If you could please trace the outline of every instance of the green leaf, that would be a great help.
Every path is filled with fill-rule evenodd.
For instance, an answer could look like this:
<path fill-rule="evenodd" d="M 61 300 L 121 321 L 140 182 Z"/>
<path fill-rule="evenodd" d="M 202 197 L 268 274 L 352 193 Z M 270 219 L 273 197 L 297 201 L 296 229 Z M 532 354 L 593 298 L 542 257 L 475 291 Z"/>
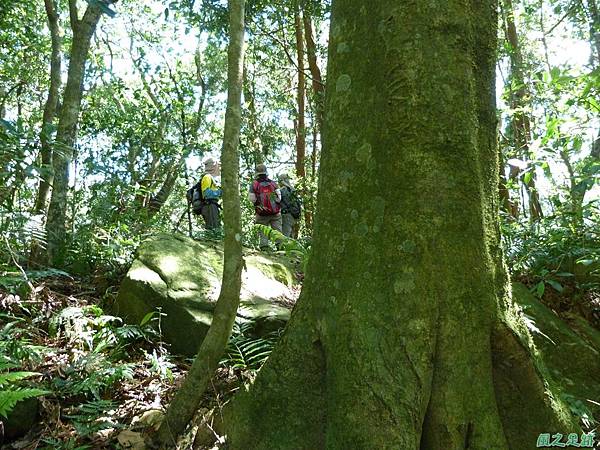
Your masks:
<path fill-rule="evenodd" d="M 546 282 L 550 285 L 558 292 L 563 292 L 564 290 L 563 286 L 558 282 L 554 280 L 546 280 Z"/>
<path fill-rule="evenodd" d="M 581 259 L 576 262 L 578 264 L 580 264 L 586 266 L 592 265 L 595 261 L 592 259 Z"/>
<path fill-rule="evenodd" d="M 536 286 L 536 295 L 540 298 L 542 297 L 545 291 L 545 285 L 544 281 L 540 281 Z"/>
<path fill-rule="evenodd" d="M 8 373 L 0 374 L 0 388 L 8 384 L 13 382 L 22 380 L 33 376 L 40 375 L 39 373 L 35 372 L 10 372 Z"/>
<path fill-rule="evenodd" d="M 143 326 L 145 325 L 152 319 L 155 314 L 155 312 L 154 311 L 147 313 L 142 319 L 139 326 Z"/>

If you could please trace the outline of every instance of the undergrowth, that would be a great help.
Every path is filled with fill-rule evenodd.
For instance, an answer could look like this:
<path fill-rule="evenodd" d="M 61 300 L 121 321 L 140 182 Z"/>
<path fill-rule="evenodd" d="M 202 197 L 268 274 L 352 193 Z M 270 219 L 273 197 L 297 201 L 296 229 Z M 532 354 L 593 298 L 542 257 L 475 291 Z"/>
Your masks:
<path fill-rule="evenodd" d="M 138 324 L 128 324 L 104 311 L 101 300 L 89 295 L 95 292 L 93 287 L 66 273 L 53 271 L 26 272 L 27 282 L 17 269 L 0 272 L 0 304 L 4 312 L 0 313 L 0 420 L 4 420 L 14 406 L 26 398 L 37 397 L 40 411 L 36 426 L 19 443 L 28 448 L 53 449 L 82 449 L 115 448 L 122 433 L 137 433 L 149 425 L 143 421 L 147 413 L 163 411 L 189 367 L 189 361 L 173 356 L 160 338 L 160 313 L 150 313 Z M 243 384 L 252 380 L 270 353 L 279 337 L 277 331 L 260 339 L 252 335 L 253 322 L 236 324 L 213 385 L 213 391 L 208 393 L 207 407 L 218 408 Z"/>

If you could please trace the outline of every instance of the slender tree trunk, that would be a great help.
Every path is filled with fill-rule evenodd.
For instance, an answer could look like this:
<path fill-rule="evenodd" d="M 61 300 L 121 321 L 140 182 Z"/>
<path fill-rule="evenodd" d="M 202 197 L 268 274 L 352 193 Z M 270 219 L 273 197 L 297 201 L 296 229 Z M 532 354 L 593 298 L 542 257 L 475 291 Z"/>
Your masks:
<path fill-rule="evenodd" d="M 51 37 L 50 84 L 48 94 L 44 108 L 40 138 L 41 147 L 40 154 L 42 174 L 39 181 L 34 210 L 34 214 L 45 215 L 50 197 L 51 187 L 53 182 L 52 163 L 52 150 L 51 137 L 53 132 L 52 128 L 58 104 L 61 81 L 61 42 L 59 26 L 59 20 L 57 4 L 54 0 L 44 0 L 48 25 Z M 33 265 L 40 263 L 44 257 L 43 246 L 38 238 L 32 238 L 28 264 Z M 39 222 L 42 227 L 44 222 Z"/>
<path fill-rule="evenodd" d="M 52 147 L 50 142 L 52 131 L 52 126 L 56 112 L 59 98 L 59 93 L 61 82 L 61 40 L 58 19 L 57 6 L 55 0 L 44 0 L 48 25 L 50 31 L 52 52 L 51 53 L 50 76 L 50 84 L 48 94 L 43 113 L 42 128 L 40 135 L 41 149 L 41 167 L 43 172 L 39 184 L 34 210 L 35 214 L 42 214 L 46 212 L 50 194 L 50 189 L 53 181 L 52 170 Z"/>
<path fill-rule="evenodd" d="M 256 109 L 256 102 L 254 78 L 247 72 L 247 65 L 244 70 L 244 98 L 248 112 L 247 124 L 248 132 L 247 138 L 252 157 L 252 163 L 255 166 L 259 164 L 263 164 L 265 161 L 262 149 L 262 145 L 258 128 L 258 115 Z"/>
<path fill-rule="evenodd" d="M 596 61 L 596 65 L 600 67 L 600 9 L 597 4 L 596 0 L 587 0 L 588 7 L 587 10 L 589 18 L 590 26 L 590 35 L 592 47 L 592 53 L 595 53 Z"/>
<path fill-rule="evenodd" d="M 320 69 L 317 62 L 317 54 L 311 18 L 309 13 L 305 9 L 303 17 L 304 32 L 306 43 L 307 53 L 307 57 L 312 79 L 314 118 L 316 122 L 313 126 L 313 137 L 311 157 L 311 180 L 313 183 L 316 178 L 316 171 L 318 155 L 318 149 L 317 142 L 322 133 L 324 123 L 323 116 L 324 92 L 325 88 Z M 312 215 L 314 200 L 314 196 L 312 192 L 307 192 L 305 196 L 305 202 L 311 207 L 305 209 L 305 222 L 306 228 L 311 234 L 313 220 Z M 311 198 L 306 198 L 307 196 L 311 196 Z"/>
<path fill-rule="evenodd" d="M 512 199 L 508 187 L 508 181 L 505 174 L 506 163 L 501 145 L 498 150 L 499 164 L 498 166 L 499 170 L 499 190 L 500 210 L 508 214 L 510 217 L 515 219 L 519 217 L 519 206 L 518 202 Z M 511 170 L 511 179 L 515 179 L 512 176 L 512 167 Z"/>
<path fill-rule="evenodd" d="M 239 153 L 238 148 L 241 123 L 241 100 L 243 69 L 244 25 L 244 0 L 229 0 L 230 26 L 230 42 L 228 52 L 228 95 L 222 155 L 224 217 L 225 231 L 223 276 L 220 294 L 215 309 L 211 326 L 201 346 L 183 385 L 177 392 L 167 411 L 166 416 L 152 443 L 157 449 L 175 445 L 178 436 L 182 433 L 196 411 L 204 392 L 213 376 L 230 335 L 237 311 L 241 286 L 242 256 L 241 233 L 241 215 L 239 191 Z"/>
<path fill-rule="evenodd" d="M 379 0 L 370 3 L 367 9 L 360 0 L 333 1 L 332 7 L 324 142 L 313 246 L 302 294 L 283 337 L 248 392 L 240 392 L 224 413 L 230 449 L 504 449 L 509 448 L 498 410 L 492 375 L 491 336 L 499 320 L 498 304 L 503 302 L 506 283 L 497 225 L 498 201 L 498 159 L 495 136 L 494 83 L 496 40 L 496 5 L 494 1 L 449 2 L 441 0 L 418 4 Z"/>
<path fill-rule="evenodd" d="M 294 17 L 297 57 L 298 80 L 297 87 L 297 116 L 295 121 L 296 141 L 296 174 L 300 180 L 305 177 L 306 132 L 305 121 L 305 104 L 306 90 L 304 58 L 304 43 L 302 19 L 302 12 L 297 4 Z"/>
<path fill-rule="evenodd" d="M 53 161 L 54 181 L 46 225 L 46 230 L 48 238 L 48 261 L 51 265 L 60 266 L 64 263 L 66 247 L 66 218 L 69 171 L 77 135 L 77 129 L 81 104 L 86 63 L 90 46 L 91 39 L 101 15 L 101 10 L 96 4 L 90 3 L 81 19 L 77 19 L 76 11 L 73 5 L 71 1 L 71 24 L 73 31 L 73 39 L 70 52 L 68 75 L 59 117 L 58 127 L 53 154 Z"/>
<path fill-rule="evenodd" d="M 531 105 L 530 99 L 531 95 L 527 86 L 524 74 L 524 62 L 514 17 L 514 9 L 512 0 L 504 0 L 504 6 L 503 10 L 506 29 L 505 30 L 506 38 L 510 45 L 511 86 L 510 91 L 511 97 L 510 101 L 513 112 L 511 123 L 514 136 L 514 142 L 518 155 L 526 160 L 530 160 L 531 123 L 528 110 Z M 535 169 L 531 168 L 532 172 L 527 182 L 523 180 L 529 199 L 529 208 L 530 218 L 533 222 L 544 216 L 542 210 L 536 185 Z M 511 171 L 511 176 L 517 177 L 522 176 L 521 171 Z"/>
<path fill-rule="evenodd" d="M 0 105 L 0 120 L 3 120 L 5 116 L 6 112 L 5 104 L 6 96 L 7 93 L 5 88 L 2 86 L 0 86 L 0 100 L 1 98 Z"/>
<path fill-rule="evenodd" d="M 596 0 L 588 0 L 588 11 L 590 26 L 590 35 L 592 47 L 592 54 L 595 54 L 595 67 L 600 69 L 600 9 Z M 600 130 L 599 130 L 596 138 L 592 145 L 590 156 L 596 160 L 600 160 Z"/>
<path fill-rule="evenodd" d="M 323 129 L 323 109 L 325 88 L 320 69 L 317 62 L 317 55 L 311 18 L 308 12 L 304 11 L 303 21 L 304 25 L 304 32 L 306 41 L 307 53 L 307 57 L 312 79 L 312 87 L 314 96 L 315 108 L 315 114 L 319 132 L 321 133 Z"/>
<path fill-rule="evenodd" d="M 25 149 L 27 144 L 24 141 L 23 134 L 23 105 L 21 97 L 26 84 L 20 82 L 15 89 L 17 111 L 16 122 L 17 135 L 13 145 L 14 152 L 6 152 L 6 158 L 0 162 L 4 168 L 3 175 L 0 186 L 0 205 L 6 205 L 7 211 L 14 211 L 16 205 L 15 201 L 18 191 L 25 180 Z M 8 183 L 12 178 L 12 183 Z"/>

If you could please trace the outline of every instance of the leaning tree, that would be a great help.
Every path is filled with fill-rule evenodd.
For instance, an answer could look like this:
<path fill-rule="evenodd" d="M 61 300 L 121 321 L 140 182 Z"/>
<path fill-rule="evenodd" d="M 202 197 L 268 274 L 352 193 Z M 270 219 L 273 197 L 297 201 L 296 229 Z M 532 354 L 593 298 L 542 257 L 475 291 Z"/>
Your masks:
<path fill-rule="evenodd" d="M 534 447 L 536 432 L 567 431 L 568 419 L 558 421 L 557 402 L 548 397 L 538 364 L 529 358 L 527 334 L 510 303 L 497 226 L 498 174 L 494 81 L 497 21 L 495 0 L 372 1 L 333 1 L 332 9 L 325 114 L 324 144 L 313 246 L 303 291 L 282 339 L 248 391 L 238 395 L 225 413 L 225 428 L 231 449 L 442 449 L 497 449 Z M 512 395 L 515 385 L 522 394 Z"/>

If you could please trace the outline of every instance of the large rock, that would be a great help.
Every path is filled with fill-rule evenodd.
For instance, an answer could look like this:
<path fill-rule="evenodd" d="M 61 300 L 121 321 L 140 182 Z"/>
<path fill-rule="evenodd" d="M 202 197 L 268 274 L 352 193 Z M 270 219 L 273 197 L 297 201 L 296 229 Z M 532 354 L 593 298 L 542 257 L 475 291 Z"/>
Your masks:
<path fill-rule="evenodd" d="M 159 309 L 166 315 L 161 318 L 161 329 L 165 340 L 170 343 L 174 352 L 186 355 L 195 355 L 210 325 L 215 304 L 220 289 L 223 254 L 220 245 L 207 242 L 200 242 L 181 235 L 160 234 L 143 242 L 137 250 L 135 259 L 120 288 L 116 302 L 117 313 L 130 322 L 139 323 L 147 313 Z M 269 257 L 259 254 L 248 254 L 244 257 L 246 265 L 242 277 L 243 282 L 238 320 L 252 320 L 258 333 L 265 333 L 283 327 L 289 318 L 290 310 L 276 303 L 289 303 L 294 297 L 295 278 L 290 263 L 282 258 Z"/>
<path fill-rule="evenodd" d="M 28 398 L 17 403 L 9 414 L 7 419 L 5 419 L 0 416 L 0 421 L 3 422 L 4 430 L 4 437 L 8 442 L 26 435 L 33 427 L 36 423 L 39 411 L 39 400 L 36 398 Z"/>

